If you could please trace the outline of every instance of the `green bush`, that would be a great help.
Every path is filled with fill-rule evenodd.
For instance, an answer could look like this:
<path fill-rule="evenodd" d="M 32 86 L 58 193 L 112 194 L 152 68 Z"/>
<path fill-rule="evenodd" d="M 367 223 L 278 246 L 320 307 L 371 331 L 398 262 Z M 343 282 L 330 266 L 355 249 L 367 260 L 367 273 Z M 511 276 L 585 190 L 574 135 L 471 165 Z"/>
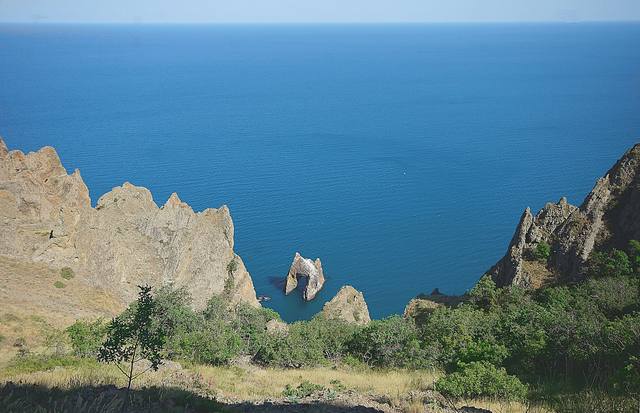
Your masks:
<path fill-rule="evenodd" d="M 479 341 L 469 341 L 466 346 L 460 349 L 457 359 L 458 363 L 486 362 L 498 366 L 506 359 L 509 354 L 508 350 L 503 344 L 481 340 Z"/>
<path fill-rule="evenodd" d="M 247 304 L 241 303 L 229 315 L 231 319 L 231 328 L 239 335 L 242 340 L 243 347 L 242 352 L 253 357 L 264 344 L 267 339 L 266 323 L 274 319 L 279 319 L 279 315 L 272 310 L 263 308 L 256 308 Z"/>
<path fill-rule="evenodd" d="M 485 397 L 497 398 L 501 400 L 521 400 L 525 398 L 527 394 L 527 387 L 515 376 L 508 375 L 504 368 L 498 368 L 487 362 L 472 362 L 472 363 L 460 365 L 458 371 L 446 375 L 436 381 L 435 388 L 444 395 L 456 399 L 467 399 Z"/>
<path fill-rule="evenodd" d="M 535 258 L 536 259 L 540 261 L 545 261 L 546 262 L 549 257 L 551 252 L 551 248 L 550 246 L 546 241 L 542 240 L 537 245 L 535 249 L 533 254 Z"/>
<path fill-rule="evenodd" d="M 5 372 L 10 375 L 26 374 L 41 371 L 45 371 L 53 369 L 56 367 L 67 367 L 90 366 L 99 368 L 99 364 L 95 361 L 90 359 L 83 359 L 72 356 L 58 356 L 36 355 L 26 355 L 14 358 L 6 365 Z"/>
<path fill-rule="evenodd" d="M 455 367 L 463 351 L 471 345 L 470 343 L 483 341 L 488 342 L 494 342 L 495 327 L 499 318 L 499 312 L 495 311 L 487 312 L 468 305 L 463 305 L 454 309 L 442 307 L 435 310 L 425 324 L 422 330 L 423 345 L 429 355 L 437 364 L 450 370 Z"/>
<path fill-rule="evenodd" d="M 274 333 L 265 335 L 265 340 L 263 344 L 256 353 L 254 360 L 261 364 L 289 368 L 298 368 L 308 366 L 326 365 L 328 361 L 325 356 L 326 345 L 319 330 L 309 322 L 302 321 L 291 324 L 287 333 Z"/>
<path fill-rule="evenodd" d="M 593 252 L 590 257 L 589 262 L 589 272 L 591 276 L 602 277 L 625 276 L 633 275 L 634 270 L 628 255 L 623 251 L 614 249 L 608 252 Z"/>
<path fill-rule="evenodd" d="M 74 278 L 74 271 L 69 267 L 65 267 L 61 269 L 60 273 L 61 277 L 67 280 Z"/>
<path fill-rule="evenodd" d="M 360 330 L 355 333 L 349 344 L 350 353 L 371 366 L 382 367 L 408 367 L 413 368 L 428 367 L 430 363 L 425 351 L 421 348 L 417 329 L 414 323 L 399 316 L 392 316 L 382 320 L 374 320 Z"/>
<path fill-rule="evenodd" d="M 65 288 L 65 284 L 64 283 L 60 281 L 56 281 L 54 284 L 54 287 L 61 289 L 59 288 Z"/>
<path fill-rule="evenodd" d="M 291 399 L 295 399 L 307 397 L 312 395 L 317 392 L 322 391 L 325 389 L 322 385 L 315 384 L 305 380 L 296 387 L 294 387 L 288 384 L 286 386 L 282 393 L 283 396 Z"/>
<path fill-rule="evenodd" d="M 631 263 L 635 270 L 636 274 L 640 274 L 640 241 L 636 240 L 630 240 L 628 247 L 629 256 Z"/>
<path fill-rule="evenodd" d="M 92 322 L 88 321 L 77 321 L 65 330 L 70 340 L 74 355 L 81 357 L 96 357 L 99 349 L 106 336 L 106 329 L 107 325 L 102 318 Z"/>
<path fill-rule="evenodd" d="M 498 293 L 495 282 L 492 279 L 490 275 L 485 274 L 467 294 L 468 301 L 479 308 L 489 309 L 497 304 Z"/>
<path fill-rule="evenodd" d="M 195 330 L 187 331 L 182 331 L 170 338 L 170 344 L 175 356 L 186 359 L 193 362 L 216 365 L 222 365 L 227 364 L 233 359 L 240 355 L 242 347 L 242 341 L 239 335 L 234 331 L 224 322 L 217 320 L 205 322 Z"/>

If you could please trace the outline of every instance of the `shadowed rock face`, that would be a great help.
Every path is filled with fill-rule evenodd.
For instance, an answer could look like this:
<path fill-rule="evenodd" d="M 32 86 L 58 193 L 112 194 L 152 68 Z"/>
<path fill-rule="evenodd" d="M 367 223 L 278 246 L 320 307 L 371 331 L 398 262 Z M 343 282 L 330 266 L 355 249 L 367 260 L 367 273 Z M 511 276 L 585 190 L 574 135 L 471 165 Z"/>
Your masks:
<path fill-rule="evenodd" d="M 571 206 L 563 197 L 557 204 L 548 204 L 534 217 L 528 207 L 524 212 L 505 256 L 487 272 L 499 286 L 516 285 L 529 288 L 541 285 L 545 278 L 573 280 L 584 277 L 588 258 L 594 249 L 615 247 L 623 250 L 630 239 L 640 239 L 640 144 L 636 144 L 600 179 L 580 207 Z M 532 259 L 529 255 L 542 240 L 551 245 L 551 255 L 546 263 L 540 263 Z"/>
<path fill-rule="evenodd" d="M 351 286 L 346 285 L 341 288 L 334 298 L 324 304 L 323 308 L 320 314 L 324 317 L 330 319 L 337 319 L 361 325 L 367 324 L 371 321 L 367 305 L 362 293 Z"/>
<path fill-rule="evenodd" d="M 285 294 L 287 295 L 297 288 L 298 282 L 298 277 L 303 276 L 308 278 L 307 283 L 303 292 L 303 296 L 304 300 L 308 301 L 312 300 L 323 287 L 325 280 L 320 259 L 318 258 L 314 261 L 303 257 L 296 251 L 293 261 L 286 279 L 285 290 Z"/>
<path fill-rule="evenodd" d="M 101 197 L 95 209 L 91 207 L 89 192 L 78 171 L 68 175 L 53 148 L 45 147 L 34 153 L 25 154 L 19 151 L 8 151 L 4 143 L 0 138 L 0 218 L 2 225 L 0 232 L 0 255 L 27 261 L 43 263 L 52 268 L 71 267 L 77 274 L 96 286 L 112 292 L 125 303 L 135 300 L 138 284 L 146 283 L 155 286 L 173 285 L 177 287 L 185 287 L 192 293 L 195 308 L 203 307 L 211 295 L 223 293 L 227 278 L 233 278 L 232 302 L 244 301 L 258 306 L 251 278 L 240 258 L 233 251 L 234 228 L 228 208 L 208 209 L 196 213 L 174 193 L 163 206 L 158 207 L 147 189 L 126 183 Z M 237 263 L 232 274 L 227 269 L 231 260 Z"/>

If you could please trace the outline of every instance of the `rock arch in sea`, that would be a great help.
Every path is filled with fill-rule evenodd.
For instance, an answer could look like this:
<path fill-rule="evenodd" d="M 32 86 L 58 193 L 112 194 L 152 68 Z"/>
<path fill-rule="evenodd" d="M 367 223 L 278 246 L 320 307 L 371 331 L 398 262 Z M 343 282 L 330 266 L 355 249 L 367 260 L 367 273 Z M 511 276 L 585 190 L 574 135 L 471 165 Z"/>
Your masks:
<path fill-rule="evenodd" d="M 320 259 L 318 257 L 314 262 L 310 259 L 302 257 L 298 252 L 296 252 L 291 266 L 286 279 L 285 290 L 286 296 L 298 287 L 299 277 L 307 277 L 307 283 L 303 291 L 303 299 L 307 301 L 311 301 L 323 287 L 325 280 Z"/>

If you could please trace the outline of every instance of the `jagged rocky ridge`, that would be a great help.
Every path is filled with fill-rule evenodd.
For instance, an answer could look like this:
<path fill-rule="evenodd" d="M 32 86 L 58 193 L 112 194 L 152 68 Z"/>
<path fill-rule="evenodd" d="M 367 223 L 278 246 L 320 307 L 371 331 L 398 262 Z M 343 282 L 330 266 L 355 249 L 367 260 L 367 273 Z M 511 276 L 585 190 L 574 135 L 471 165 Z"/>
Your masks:
<path fill-rule="evenodd" d="M 549 203 L 534 216 L 528 207 L 524 212 L 505 256 L 487 272 L 499 286 L 516 285 L 528 288 L 536 288 L 550 280 L 576 280 L 585 277 L 588 258 L 594 249 L 625 248 L 630 239 L 640 239 L 640 144 L 636 144 L 608 171 L 606 175 L 598 180 L 594 188 L 579 207 L 571 206 L 564 197 L 557 204 Z M 532 258 L 531 253 L 542 240 L 551 246 L 551 255 L 545 264 Z"/>
<path fill-rule="evenodd" d="M 251 278 L 240 257 L 233 252 L 234 228 L 228 208 L 208 209 L 196 213 L 174 193 L 163 206 L 157 207 L 149 190 L 126 183 L 101 197 L 96 207 L 92 209 L 88 190 L 78 170 L 68 175 L 55 150 L 49 146 L 27 155 L 20 151 L 8 151 L 4 141 L 0 138 L 0 218 L 2 225 L 0 232 L 0 255 L 20 260 L 43 263 L 53 268 L 70 267 L 90 284 L 111 292 L 126 304 L 135 299 L 138 284 L 146 283 L 155 286 L 172 285 L 176 287 L 186 287 L 192 295 L 195 307 L 203 307 L 210 296 L 227 291 L 232 302 L 243 301 L 255 306 L 259 306 Z"/>

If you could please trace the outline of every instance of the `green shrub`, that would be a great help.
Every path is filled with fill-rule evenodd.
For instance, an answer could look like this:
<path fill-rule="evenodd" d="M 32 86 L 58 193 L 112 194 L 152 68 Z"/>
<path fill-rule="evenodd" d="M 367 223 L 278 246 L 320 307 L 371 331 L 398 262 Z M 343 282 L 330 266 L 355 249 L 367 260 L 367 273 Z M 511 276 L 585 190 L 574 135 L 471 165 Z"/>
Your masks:
<path fill-rule="evenodd" d="M 422 329 L 423 345 L 429 355 L 437 364 L 450 370 L 455 367 L 462 353 L 471 343 L 485 341 L 490 343 L 495 341 L 494 335 L 496 326 L 499 319 L 498 311 L 487 312 L 468 305 L 463 305 L 454 309 L 442 307 L 436 309 Z"/>
<path fill-rule="evenodd" d="M 204 323 L 195 330 L 187 331 L 181 331 L 170 338 L 170 345 L 175 355 L 193 362 L 217 365 L 227 364 L 233 359 L 240 355 L 242 347 L 242 341 L 239 335 L 234 331 L 225 323 L 219 320 Z"/>
<path fill-rule="evenodd" d="M 550 246 L 546 241 L 542 240 L 537 245 L 533 253 L 535 259 L 546 262 L 549 257 L 551 252 L 551 248 Z"/>
<path fill-rule="evenodd" d="M 288 384 L 286 386 L 282 393 L 283 396 L 291 399 L 295 399 L 307 397 L 312 395 L 317 392 L 325 390 L 323 386 L 316 384 L 310 382 L 305 380 L 296 387 L 294 387 Z"/>
<path fill-rule="evenodd" d="M 485 274 L 467 294 L 469 302 L 480 308 L 489 309 L 497 304 L 498 293 L 495 282 L 492 279 L 490 275 Z"/>
<path fill-rule="evenodd" d="M 426 367 L 430 364 L 425 353 L 421 348 L 417 329 L 414 323 L 399 316 L 392 316 L 382 320 L 374 320 L 360 330 L 355 333 L 349 344 L 350 353 L 359 358 L 369 365 L 379 367 L 406 367 L 415 368 Z"/>
<path fill-rule="evenodd" d="M 474 362 L 486 362 L 498 366 L 506 359 L 509 354 L 508 350 L 503 344 L 481 340 L 479 341 L 469 341 L 465 347 L 461 348 L 457 357 L 458 362 L 464 363 L 466 364 Z"/>
<path fill-rule="evenodd" d="M 105 338 L 107 325 L 101 318 L 92 322 L 88 321 L 77 321 L 65 330 L 70 340 L 74 355 L 81 357 L 96 357 L 100 347 Z"/>
<path fill-rule="evenodd" d="M 232 319 L 231 324 L 232 329 L 239 335 L 242 340 L 243 347 L 242 349 L 243 353 L 254 356 L 267 339 L 266 324 L 271 320 L 280 317 L 272 310 L 261 308 L 255 308 L 247 304 L 240 303 L 230 315 Z"/>
<path fill-rule="evenodd" d="M 99 369 L 99 365 L 96 361 L 88 359 L 82 359 L 72 356 L 58 356 L 36 355 L 24 355 L 24 356 L 13 358 L 7 365 L 5 371 L 8 375 L 26 374 L 41 371 L 51 370 L 56 367 L 66 367 L 89 366 L 93 366 Z"/>
<path fill-rule="evenodd" d="M 457 399 L 467 399 L 485 397 L 493 397 L 503 400 L 521 400 L 525 398 L 527 394 L 527 387 L 515 376 L 508 375 L 504 368 L 498 368 L 487 362 L 474 362 L 467 364 L 461 364 L 458 371 L 446 375 L 436 381 L 435 386 L 436 390 L 447 396 Z"/>
<path fill-rule="evenodd" d="M 585 300 L 592 300 L 602 312 L 609 317 L 619 316 L 638 304 L 639 290 L 640 286 L 636 280 L 630 277 L 620 276 L 616 277 L 592 278 L 587 280 L 574 289 L 574 294 L 579 295 Z"/>
<path fill-rule="evenodd" d="M 56 281 L 54 284 L 54 287 L 61 289 L 59 288 L 65 288 L 65 284 L 64 283 L 60 281 Z"/>
<path fill-rule="evenodd" d="M 311 366 L 326 365 L 328 361 L 325 356 L 326 346 L 321 333 L 316 327 L 309 322 L 302 321 L 291 324 L 287 333 L 280 333 L 266 334 L 264 342 L 255 355 L 254 360 L 261 364 L 289 368 L 298 368 L 306 366 Z"/>
<path fill-rule="evenodd" d="M 620 276 L 628 276 L 634 273 L 631 261 L 628 256 L 624 251 L 613 249 L 607 253 L 605 252 L 593 252 L 590 257 L 589 262 L 589 272 L 591 276 L 607 277 Z"/>
<path fill-rule="evenodd" d="M 640 274 L 640 241 L 636 240 L 631 240 L 628 247 L 629 257 L 633 266 L 635 270 L 636 274 Z"/>
<path fill-rule="evenodd" d="M 155 308 L 153 317 L 155 323 L 159 324 L 159 327 L 163 330 L 168 338 L 182 331 L 189 331 L 198 328 L 202 323 L 202 318 L 194 312 L 191 306 L 192 302 L 190 293 L 184 288 L 173 289 L 172 287 L 162 287 L 155 295 Z"/>
<path fill-rule="evenodd" d="M 69 267 L 65 267 L 61 269 L 60 273 L 61 277 L 67 280 L 74 278 L 74 271 Z"/>

